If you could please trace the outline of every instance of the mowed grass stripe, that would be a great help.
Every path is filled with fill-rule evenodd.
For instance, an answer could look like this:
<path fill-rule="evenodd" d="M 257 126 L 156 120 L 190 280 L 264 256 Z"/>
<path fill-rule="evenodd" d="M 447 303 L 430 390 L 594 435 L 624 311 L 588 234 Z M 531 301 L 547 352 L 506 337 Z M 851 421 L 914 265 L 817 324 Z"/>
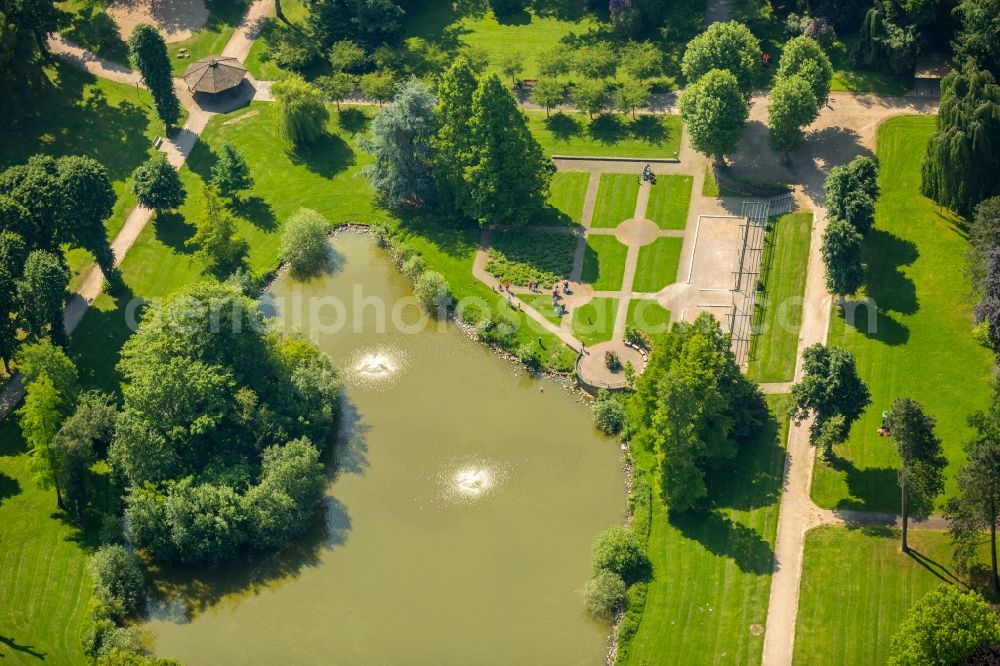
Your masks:
<path fill-rule="evenodd" d="M 654 579 L 649 585 L 644 613 L 638 632 L 624 650 L 624 664 L 759 664 L 768 604 L 787 429 L 787 395 L 766 396 L 773 418 L 756 441 L 744 445 L 732 467 L 739 473 L 726 472 L 711 480 L 710 493 L 715 501 L 716 510 L 677 517 L 667 515 L 660 500 L 655 497 L 651 532 L 647 550 L 653 563 Z M 656 457 L 649 451 L 634 452 L 638 468 L 655 469 Z"/>
<path fill-rule="evenodd" d="M 632 290 L 639 293 L 655 293 L 676 281 L 683 239 L 671 237 L 662 237 L 657 239 L 652 243 L 640 248 Z"/>
<path fill-rule="evenodd" d="M 693 177 L 684 175 L 665 175 L 657 177 L 657 183 L 651 187 L 650 197 L 645 217 L 655 222 L 661 229 L 681 230 L 685 228 L 690 204 L 693 184 Z"/>
<path fill-rule="evenodd" d="M 621 289 L 623 283 L 625 264 L 628 248 L 611 235 L 592 235 L 587 237 L 587 244 L 581 278 L 583 282 L 590 283 L 595 291 L 616 291 Z"/>
<path fill-rule="evenodd" d="M 639 190 L 638 176 L 634 174 L 625 174 L 605 173 L 601 175 L 596 204 L 591 224 L 594 228 L 613 228 L 634 216 Z"/>
<path fill-rule="evenodd" d="M 899 533 L 894 530 L 865 530 L 842 527 L 821 527 L 808 532 L 805 544 L 802 583 L 795 638 L 794 663 L 813 666 L 849 664 L 884 664 L 888 660 L 890 639 L 912 605 L 928 592 L 944 582 L 937 574 L 950 582 L 958 582 L 951 570 L 952 549 L 947 532 L 909 531 L 910 545 L 922 559 L 902 554 L 899 549 Z M 983 551 L 983 561 L 988 561 L 988 555 Z"/>
<path fill-rule="evenodd" d="M 773 221 L 768 234 L 769 241 L 763 261 L 768 271 L 764 274 L 765 288 L 757 303 L 761 308 L 755 323 L 759 323 L 761 332 L 755 339 L 749 367 L 749 376 L 757 382 L 784 382 L 793 380 L 797 357 L 798 338 L 801 326 L 802 302 L 805 286 L 813 216 L 811 212 L 787 214 Z"/>
<path fill-rule="evenodd" d="M 973 323 L 964 258 L 969 246 L 958 219 L 920 195 L 920 167 L 927 141 L 934 130 L 935 117 L 909 116 L 887 120 L 878 131 L 881 194 L 874 226 L 865 240 L 865 260 L 868 265 L 866 294 L 878 304 L 877 331 L 869 334 L 865 307 L 855 310 L 855 326 L 847 325 L 837 309 L 833 313 L 829 342 L 847 347 L 855 356 L 859 372 L 872 389 L 872 404 L 854 427 L 847 442 L 837 447 L 835 466 L 819 461 L 814 472 L 812 498 L 823 507 L 850 507 L 896 512 L 899 508 L 897 477 L 898 457 L 891 441 L 876 434 L 882 411 L 889 409 L 895 397 L 908 396 L 918 401 L 937 421 L 936 434 L 942 439 L 947 460 L 945 495 L 939 498 L 939 507 L 957 491 L 955 476 L 965 459 L 963 445 L 971 436 L 967 415 L 988 405 L 993 358 L 991 352 L 974 341 L 971 331 Z"/>

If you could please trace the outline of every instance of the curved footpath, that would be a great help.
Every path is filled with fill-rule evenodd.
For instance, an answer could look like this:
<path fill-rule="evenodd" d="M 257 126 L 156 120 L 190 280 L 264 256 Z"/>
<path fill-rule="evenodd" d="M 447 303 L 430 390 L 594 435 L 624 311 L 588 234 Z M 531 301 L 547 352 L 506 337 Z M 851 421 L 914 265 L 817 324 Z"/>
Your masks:
<path fill-rule="evenodd" d="M 734 158 L 733 171 L 753 180 L 766 173 L 769 179 L 796 183 L 795 192 L 799 208 L 815 211 L 795 380 L 802 379 L 801 352 L 809 345 L 826 341 L 832 305 L 824 285 L 820 246 L 826 224 L 822 183 L 828 169 L 861 153 L 873 153 L 877 127 L 890 116 L 937 112 L 937 100 L 904 97 L 892 98 L 866 94 L 833 93 L 802 147 L 792 155 L 792 166 L 786 166 L 766 145 L 767 96 L 756 94 L 746 135 Z M 763 666 L 788 666 L 792 660 L 805 535 L 812 527 L 847 523 L 898 525 L 897 515 L 819 509 L 809 497 L 815 451 L 808 439 L 808 423 L 790 427 L 776 541 L 774 566 L 762 661 Z M 216 107 L 195 101 L 180 81 L 175 80 L 178 96 L 190 116 L 175 138 L 164 140 L 158 148 L 176 168 L 183 164 L 212 115 L 228 111 L 253 99 L 270 100 L 270 82 L 249 80 L 250 93 Z M 52 53 L 98 76 L 133 86 L 139 82 L 135 71 L 100 58 L 54 35 L 48 42 Z M 273 0 L 254 0 L 222 53 L 245 61 L 264 18 L 274 12 Z M 103 286 L 103 275 L 95 267 L 63 312 L 68 334 L 74 330 Z M 112 245 L 118 265 L 151 217 L 151 210 L 135 207 Z M 0 420 L 23 398 L 23 377 L 18 373 L 0 392 Z M 537 322 L 575 348 L 579 345 L 572 334 L 537 315 Z M 656 95 L 651 111 L 675 110 L 676 94 Z M 947 523 L 938 516 L 913 525 L 923 529 L 944 529 Z M 576 161 L 574 168 L 601 172 L 603 165 L 596 159 L 593 164 Z M 484 282 L 484 252 L 478 255 L 474 271 Z M 586 201 L 592 213 L 596 192 L 595 175 Z M 764 387 L 769 392 L 787 391 L 787 383 Z M 699 192 L 704 169 L 695 172 L 695 189 Z M 576 261 L 573 276 L 578 276 L 582 261 Z M 691 155 L 683 149 L 682 159 Z"/>

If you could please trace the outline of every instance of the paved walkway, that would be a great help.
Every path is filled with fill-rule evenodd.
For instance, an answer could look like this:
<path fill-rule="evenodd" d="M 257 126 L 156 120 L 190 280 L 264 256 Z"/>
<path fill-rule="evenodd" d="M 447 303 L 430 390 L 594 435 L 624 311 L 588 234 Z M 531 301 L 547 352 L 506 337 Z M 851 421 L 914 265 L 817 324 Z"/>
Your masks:
<path fill-rule="evenodd" d="M 877 127 L 888 118 L 899 114 L 936 112 L 935 102 L 916 98 L 888 98 L 871 95 L 832 93 L 829 103 L 812 126 L 804 144 L 792 154 L 790 167 L 782 164 L 780 158 L 767 148 L 767 97 L 762 94 L 755 95 L 747 132 L 739 150 L 733 157 L 733 171 L 748 179 L 758 179 L 760 174 L 767 174 L 768 179 L 797 183 L 795 193 L 800 208 L 814 210 L 814 218 L 795 377 L 796 381 L 802 378 L 801 353 L 809 345 L 826 342 L 831 312 L 831 301 L 824 284 L 824 271 L 820 252 L 822 235 L 827 225 L 822 182 L 831 167 L 848 161 L 858 154 L 874 154 Z M 838 515 L 858 518 L 861 514 L 825 512 L 812 503 L 810 492 L 815 452 L 809 441 L 808 422 L 797 426 L 793 423 L 789 431 L 784 480 L 775 545 L 775 558 L 762 660 L 762 666 L 789 666 L 792 662 L 805 537 L 808 530 L 818 525 L 838 523 Z"/>
<path fill-rule="evenodd" d="M 169 163 L 178 169 L 183 165 L 211 117 L 215 114 L 230 111 L 248 103 L 257 92 L 252 84 L 240 91 L 239 95 L 219 102 L 209 99 L 195 99 L 180 79 L 175 79 L 174 84 L 179 100 L 189 115 L 185 123 L 171 138 L 163 138 L 157 150 L 165 154 Z M 52 54 L 97 76 L 124 84 L 142 86 L 138 73 L 124 66 L 101 58 L 65 40 L 55 33 L 47 42 Z M 254 0 L 222 53 L 244 60 L 259 30 L 261 21 L 274 10 L 273 0 Z M 105 275 L 95 266 L 84 279 L 79 291 L 71 297 L 63 313 L 63 319 L 67 334 L 72 334 L 82 320 L 94 299 L 102 292 Z M 137 205 L 129 214 L 121 230 L 111 243 L 117 267 L 152 217 L 152 211 Z M 0 420 L 4 419 L 24 396 L 24 377 L 18 372 L 0 391 Z"/>

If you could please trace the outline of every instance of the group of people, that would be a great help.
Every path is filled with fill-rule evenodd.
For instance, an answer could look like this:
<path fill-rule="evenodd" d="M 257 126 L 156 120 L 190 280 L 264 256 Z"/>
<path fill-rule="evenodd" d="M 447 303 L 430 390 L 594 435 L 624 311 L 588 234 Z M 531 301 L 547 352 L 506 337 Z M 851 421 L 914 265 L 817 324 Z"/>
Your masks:
<path fill-rule="evenodd" d="M 649 163 L 646 163 L 643 168 L 642 175 L 642 181 L 649 182 L 654 185 L 656 184 L 656 178 Z"/>
<path fill-rule="evenodd" d="M 568 312 L 564 305 L 559 302 L 562 298 L 558 282 L 556 282 L 552 288 L 553 307 L 558 315 L 562 316 Z M 512 297 L 513 292 L 509 281 L 505 281 L 499 285 L 501 293 L 506 291 L 508 303 L 512 304 Z M 526 287 L 533 293 L 541 293 L 541 281 L 529 280 Z M 568 278 L 562 282 L 562 294 L 571 295 Z"/>

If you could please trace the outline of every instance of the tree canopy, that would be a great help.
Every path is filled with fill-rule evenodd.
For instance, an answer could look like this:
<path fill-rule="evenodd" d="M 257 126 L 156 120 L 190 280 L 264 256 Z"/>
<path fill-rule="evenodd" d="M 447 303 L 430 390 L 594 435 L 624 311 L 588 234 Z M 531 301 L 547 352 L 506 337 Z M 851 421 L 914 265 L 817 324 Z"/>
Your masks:
<path fill-rule="evenodd" d="M 889 665 L 894 666 L 944 666 L 964 662 L 978 646 L 997 644 L 1000 640 L 1000 626 L 995 613 L 979 593 L 971 590 L 965 591 L 954 585 L 942 585 L 919 600 L 908 612 L 906 617 L 892 637 L 889 649 Z"/>
<path fill-rule="evenodd" d="M 807 81 L 799 75 L 794 75 L 778 80 L 772 88 L 769 101 L 769 137 L 772 148 L 786 154 L 800 143 L 804 135 L 803 128 L 814 121 L 817 116 L 817 106 L 815 94 Z"/>
<path fill-rule="evenodd" d="M 713 23 L 702 33 L 688 43 L 681 64 L 681 70 L 689 85 L 695 84 L 703 77 L 713 70 L 722 70 L 730 72 L 736 79 L 741 94 L 748 98 L 753 88 L 760 66 L 760 60 L 762 55 L 759 41 L 745 24 L 736 21 Z"/>
<path fill-rule="evenodd" d="M 705 155 L 714 156 L 719 164 L 724 163 L 724 155 L 735 148 L 742 136 L 749 113 L 749 106 L 741 91 L 736 77 L 727 70 L 714 69 L 702 76 L 681 94 L 679 104 L 682 117 L 694 148 Z"/>
<path fill-rule="evenodd" d="M 901 493 L 902 521 L 902 551 L 908 552 L 907 533 L 910 512 L 926 515 L 932 511 L 934 500 L 944 489 L 943 472 L 948 463 L 942 451 L 941 441 L 934 433 L 936 418 L 926 414 L 920 404 L 908 397 L 900 397 L 894 401 L 887 420 L 889 435 L 896 444 L 901 462 L 898 476 Z"/>
<path fill-rule="evenodd" d="M 279 108 L 281 116 L 280 129 L 284 137 L 292 143 L 296 148 L 314 143 L 326 134 L 326 124 L 329 119 L 329 113 L 324 103 L 323 94 L 315 87 L 296 75 L 275 82 L 272 87 L 272 91 Z"/>
<path fill-rule="evenodd" d="M 165 209 L 177 208 L 183 203 L 186 193 L 177 171 L 167 160 L 165 155 L 158 152 L 133 171 L 133 191 L 139 203 L 144 206 L 158 212 Z"/>
<path fill-rule="evenodd" d="M 779 80 L 794 76 L 801 76 L 810 86 L 815 97 L 817 108 L 826 104 L 830 90 L 833 71 L 831 61 L 819 43 L 807 36 L 798 36 L 785 43 L 776 76 Z"/>
<path fill-rule="evenodd" d="M 151 93 L 158 116 L 168 128 L 176 124 L 180 117 L 180 104 L 174 89 L 171 65 L 164 38 L 154 26 L 146 23 L 140 23 L 133 30 L 128 42 L 129 57 L 135 69 L 139 71 L 144 83 Z"/>
<path fill-rule="evenodd" d="M 871 401 L 870 392 L 867 385 L 857 372 L 854 357 L 844 347 L 815 344 L 802 351 L 803 377 L 791 390 L 792 406 L 790 413 L 791 418 L 800 423 L 811 416 L 815 418 L 810 428 L 811 441 L 815 444 L 822 444 L 828 454 L 833 444 L 845 440 L 851 427 Z M 829 423 L 834 423 L 835 431 L 829 432 Z"/>
<path fill-rule="evenodd" d="M 318 460 L 338 410 L 339 382 L 330 360 L 305 340 L 271 335 L 257 303 L 230 286 L 204 283 L 178 293 L 147 310 L 140 329 L 124 345 L 118 369 L 122 372 L 124 405 L 118 417 L 108 459 L 127 484 L 126 509 L 131 540 L 155 559 L 202 563 L 226 559 L 243 547 L 270 547 L 276 543 L 275 529 L 285 536 L 301 533 L 322 491 L 322 465 Z M 273 509 L 281 514 L 256 515 Z"/>
<path fill-rule="evenodd" d="M 1000 181 L 994 175 L 1000 171 L 1000 86 L 996 85 L 993 75 L 969 63 L 961 72 L 953 71 L 941 81 L 942 95 L 936 130 L 929 140 L 921 172 L 922 178 L 921 189 L 926 196 L 964 216 L 970 216 L 976 205 L 986 198 L 1000 194 Z"/>
<path fill-rule="evenodd" d="M 286 222 L 281 239 L 281 260 L 288 263 L 293 274 L 297 277 L 302 278 L 314 276 L 320 273 L 328 266 L 330 258 L 330 248 L 328 244 L 328 237 L 331 226 L 328 220 L 314 210 L 302 208 L 293 213 Z"/>
<path fill-rule="evenodd" d="M 878 177 L 878 164 L 875 159 L 867 156 L 858 156 L 848 163 L 834 167 L 829 171 L 824 183 L 824 188 L 828 215 L 833 219 L 847 222 L 857 230 L 862 236 L 866 235 L 874 224 L 875 208 L 879 194 Z"/>
<path fill-rule="evenodd" d="M 863 262 L 863 237 L 850 223 L 837 219 L 830 221 L 823 235 L 821 253 L 825 269 L 825 280 L 828 291 L 832 294 L 836 294 L 843 305 L 846 295 L 853 294 L 864 285 L 865 275 L 865 266 Z"/>

